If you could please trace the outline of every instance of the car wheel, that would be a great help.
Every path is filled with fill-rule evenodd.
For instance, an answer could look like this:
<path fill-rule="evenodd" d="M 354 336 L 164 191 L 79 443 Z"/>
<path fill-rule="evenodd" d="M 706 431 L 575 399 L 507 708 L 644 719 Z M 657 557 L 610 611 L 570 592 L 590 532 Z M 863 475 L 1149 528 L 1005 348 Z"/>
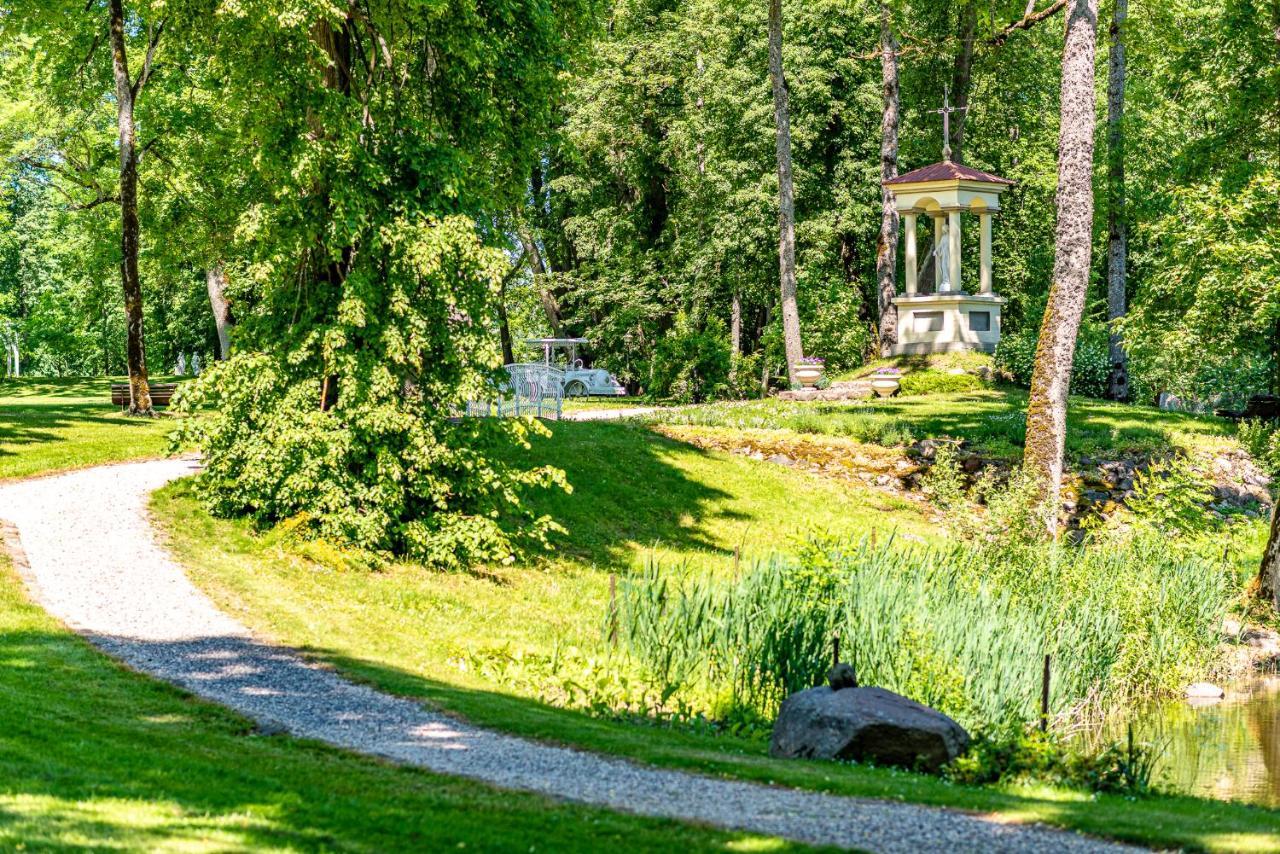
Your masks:
<path fill-rule="evenodd" d="M 587 396 L 587 387 L 585 383 L 580 380 L 573 380 L 568 383 L 565 388 L 565 395 L 570 397 Z"/>

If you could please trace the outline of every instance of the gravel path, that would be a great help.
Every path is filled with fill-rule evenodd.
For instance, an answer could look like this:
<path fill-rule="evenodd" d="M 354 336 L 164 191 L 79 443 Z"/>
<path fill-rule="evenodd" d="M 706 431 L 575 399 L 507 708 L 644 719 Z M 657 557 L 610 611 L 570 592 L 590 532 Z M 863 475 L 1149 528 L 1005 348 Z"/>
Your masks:
<path fill-rule="evenodd" d="M 1070 833 L 1009 825 L 957 812 L 798 791 L 640 766 L 629 762 L 528 741 L 466 725 L 415 703 L 350 683 L 329 670 L 307 664 L 291 650 L 257 641 L 247 629 L 217 609 L 155 542 L 146 515 L 147 494 L 167 482 L 194 472 L 190 461 L 165 460 L 98 467 L 58 476 L 0 485 L 0 516 L 16 525 L 27 562 L 22 574 L 42 606 L 131 667 L 177 684 L 201 696 L 230 707 L 274 729 L 457 776 L 643 815 L 679 819 L 815 843 L 887 852 L 949 851 L 1118 851 L 1124 848 Z"/>

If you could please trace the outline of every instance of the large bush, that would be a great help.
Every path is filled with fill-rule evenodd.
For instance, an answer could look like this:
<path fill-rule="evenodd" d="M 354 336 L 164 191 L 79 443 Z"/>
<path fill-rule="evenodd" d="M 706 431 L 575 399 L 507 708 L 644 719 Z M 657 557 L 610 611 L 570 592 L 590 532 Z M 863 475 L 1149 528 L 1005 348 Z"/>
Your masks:
<path fill-rule="evenodd" d="M 522 513 L 519 499 L 526 488 L 563 481 L 563 474 L 550 468 L 523 471 L 501 464 L 492 452 L 498 443 L 521 442 L 536 423 L 506 419 L 451 419 L 469 398 L 491 394 L 491 370 L 500 361 L 487 327 L 492 294 L 503 271 L 499 254 L 481 247 L 468 220 L 457 218 L 391 227 L 383 232 L 381 279 L 375 287 L 363 270 L 348 276 L 332 326 L 312 334 L 324 368 L 312 366 L 302 349 L 279 356 L 248 352 L 216 365 L 185 387 L 177 408 L 182 414 L 176 442 L 201 449 L 207 467 L 195 488 L 213 512 L 226 516 L 249 516 L 265 526 L 292 519 L 300 531 L 441 567 L 460 567 L 476 561 L 509 561 L 522 539 L 540 539 L 554 523 Z"/>
<path fill-rule="evenodd" d="M 682 313 L 677 316 L 675 325 L 657 345 L 651 364 L 651 373 L 648 394 L 655 398 L 667 398 L 679 403 L 697 403 L 727 395 L 731 362 L 731 354 L 726 331 L 721 322 L 714 320 L 699 324 L 686 314 Z"/>
<path fill-rule="evenodd" d="M 1082 396 L 1099 398 L 1106 396 L 1110 369 L 1110 361 L 1108 347 L 1108 333 L 1104 324 L 1086 323 L 1081 326 L 1072 368 L 1070 392 Z M 1039 328 L 1029 326 L 1016 333 L 1003 335 L 994 355 L 994 364 L 998 373 L 1010 382 L 1023 387 L 1029 387 L 1033 375 Z"/>

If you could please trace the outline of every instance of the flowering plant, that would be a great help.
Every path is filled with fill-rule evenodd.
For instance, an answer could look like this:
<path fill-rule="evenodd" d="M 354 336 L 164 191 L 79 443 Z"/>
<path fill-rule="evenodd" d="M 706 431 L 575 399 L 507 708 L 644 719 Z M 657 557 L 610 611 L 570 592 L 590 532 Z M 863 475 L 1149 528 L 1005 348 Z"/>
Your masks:
<path fill-rule="evenodd" d="M 806 365 L 824 365 L 824 359 L 818 357 L 804 356 L 799 359 L 797 364 Z"/>
<path fill-rule="evenodd" d="M 877 370 L 873 373 L 877 376 L 896 377 L 901 375 L 901 369 L 894 367 L 884 367 Z"/>

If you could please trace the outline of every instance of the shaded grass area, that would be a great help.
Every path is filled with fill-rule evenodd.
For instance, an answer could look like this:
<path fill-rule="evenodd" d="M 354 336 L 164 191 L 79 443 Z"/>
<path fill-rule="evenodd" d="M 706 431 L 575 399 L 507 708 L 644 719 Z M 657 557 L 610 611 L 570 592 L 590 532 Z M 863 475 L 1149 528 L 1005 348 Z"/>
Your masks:
<path fill-rule="evenodd" d="M 667 423 L 747 429 L 788 429 L 796 432 L 844 436 L 864 442 L 886 445 L 903 445 L 926 438 L 963 438 L 987 455 L 1014 460 L 1021 457 L 1025 431 L 1026 391 L 1002 388 L 997 389 L 862 401 L 801 402 L 769 400 L 685 408 L 656 413 L 649 420 Z M 1129 452 L 1148 453 L 1177 448 L 1185 450 L 1216 449 L 1234 444 L 1232 425 L 1216 418 L 1073 397 L 1068 410 L 1067 456 L 1113 456 Z"/>
<path fill-rule="evenodd" d="M 573 533 L 561 553 L 537 564 L 465 574 L 434 574 L 404 565 L 375 573 L 316 565 L 272 537 L 258 536 L 244 523 L 212 519 L 192 500 L 189 485 L 178 483 L 159 493 L 152 505 L 177 555 L 222 607 L 269 636 L 303 648 L 312 656 L 387 691 L 425 699 L 493 728 L 661 765 L 858 796 L 877 797 L 998 813 L 1003 821 L 1036 821 L 1148 844 L 1210 850 L 1280 850 L 1277 813 L 1240 805 L 1172 797 L 1135 800 L 1026 786 L 968 788 L 911 773 L 846 764 L 773 761 L 762 742 L 721 733 L 598 717 L 554 706 L 522 687 L 521 678 L 559 657 L 582 663 L 574 678 L 585 683 L 610 669 L 601 640 L 610 571 L 621 572 L 644 561 L 648 538 L 661 538 L 662 564 L 686 562 L 694 571 L 733 571 L 732 545 L 742 541 L 785 549 L 797 527 L 832 525 L 848 534 L 893 517 L 928 532 L 927 525 L 871 495 L 770 464 L 691 448 L 624 424 L 561 424 L 529 453 L 529 460 L 562 465 L 578 488 L 572 496 L 545 496 L 538 507 L 557 516 Z M 484 666 L 500 657 L 511 666 L 493 671 Z"/>
<path fill-rule="evenodd" d="M 83 467 L 111 461 L 161 456 L 166 450 L 166 435 L 172 424 L 166 416 L 151 419 L 129 418 L 110 402 L 110 383 L 125 378 L 15 379 L 0 380 L 0 480 Z"/>
<path fill-rule="evenodd" d="M 52 850 L 335 850 L 360 851 L 469 849 L 474 850 L 528 850 L 531 844 L 551 850 L 595 851 L 614 844 L 630 850 L 793 850 L 791 843 L 572 806 L 388 764 L 282 736 L 259 737 L 245 719 L 120 668 L 26 601 L 6 561 L 0 568 L 0 848 Z"/>

